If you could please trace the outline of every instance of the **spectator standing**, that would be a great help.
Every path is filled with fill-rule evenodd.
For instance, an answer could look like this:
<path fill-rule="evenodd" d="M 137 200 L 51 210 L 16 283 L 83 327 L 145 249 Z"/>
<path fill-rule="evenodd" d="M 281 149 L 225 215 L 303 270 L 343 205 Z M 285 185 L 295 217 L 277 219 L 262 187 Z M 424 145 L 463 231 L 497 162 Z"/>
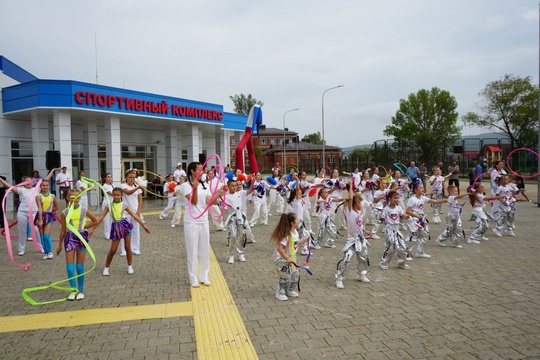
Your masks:
<path fill-rule="evenodd" d="M 448 185 L 455 185 L 458 189 L 458 195 L 459 193 L 459 166 L 458 166 L 456 161 L 452 161 L 451 166 L 448 167 L 448 174 L 450 174 Z"/>

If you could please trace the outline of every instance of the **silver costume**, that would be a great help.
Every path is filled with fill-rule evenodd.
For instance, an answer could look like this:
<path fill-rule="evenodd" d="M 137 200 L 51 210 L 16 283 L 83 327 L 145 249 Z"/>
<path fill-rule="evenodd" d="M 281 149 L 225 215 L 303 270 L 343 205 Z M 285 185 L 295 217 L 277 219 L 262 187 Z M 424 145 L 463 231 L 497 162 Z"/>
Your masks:
<path fill-rule="evenodd" d="M 247 219 L 240 208 L 230 209 L 228 216 L 225 222 L 225 225 L 228 230 L 228 255 L 229 257 L 234 255 L 233 252 L 239 256 L 243 254 L 247 240 L 247 229 L 249 228 L 249 224 Z"/>
<path fill-rule="evenodd" d="M 382 223 L 381 221 L 382 211 L 384 210 L 375 207 L 373 210 L 374 212 L 373 224 L 372 233 L 375 234 L 378 232 L 380 227 Z"/>
<path fill-rule="evenodd" d="M 437 237 L 437 242 L 443 242 L 450 238 L 452 241 L 454 246 L 459 247 L 458 238 L 463 236 L 463 228 L 462 224 L 461 215 L 459 212 L 453 212 L 449 211 L 446 218 L 446 226 L 444 231 Z"/>
<path fill-rule="evenodd" d="M 328 234 L 328 238 L 324 246 L 331 247 L 335 247 L 335 241 L 337 238 L 337 231 L 336 226 L 334 222 L 330 213 L 325 211 L 320 210 L 318 217 L 318 225 L 317 236 L 314 242 L 315 247 L 319 247 L 321 243 L 325 234 Z"/>
<path fill-rule="evenodd" d="M 399 224 L 388 224 L 385 231 L 386 239 L 386 247 L 381 260 L 381 267 L 388 264 L 391 260 L 393 256 L 393 254 L 397 252 L 398 262 L 398 267 L 404 267 L 407 255 L 409 251 L 407 245 L 403 236 L 399 231 Z"/>
<path fill-rule="evenodd" d="M 484 234 L 485 234 L 489 227 L 488 215 L 486 214 L 484 206 L 475 206 L 472 212 L 472 216 L 474 218 L 476 225 L 468 239 L 469 244 L 472 241 L 480 241 L 484 238 Z"/>
<path fill-rule="evenodd" d="M 414 217 L 408 218 L 410 219 L 406 221 L 409 227 L 409 241 L 417 241 L 416 257 L 430 257 L 425 252 L 426 241 L 430 238 L 429 227 L 428 222 L 424 214 L 417 214 L 422 217 L 422 221 Z"/>
<path fill-rule="evenodd" d="M 293 265 L 288 263 L 281 257 L 276 260 L 278 274 L 279 276 L 276 292 L 276 295 L 294 296 L 290 294 L 295 291 L 295 287 L 299 289 L 300 271 Z"/>
<path fill-rule="evenodd" d="M 432 221 L 435 223 L 441 223 L 440 216 L 442 213 L 442 204 L 432 204 L 433 213 L 432 217 Z M 439 200 L 444 198 L 444 194 L 441 192 L 437 192 L 431 195 L 431 199 Z"/>
<path fill-rule="evenodd" d="M 496 219 L 497 224 L 496 228 L 499 232 L 504 230 L 509 234 L 513 234 L 514 221 L 516 209 L 515 204 L 515 200 L 512 198 L 505 198 L 505 203 L 500 203 L 499 208 L 497 220 Z"/>
<path fill-rule="evenodd" d="M 338 266 L 336 276 L 337 281 L 343 281 L 346 270 L 350 264 L 355 254 L 358 261 L 358 277 L 359 279 L 367 273 L 367 269 L 369 265 L 368 250 L 369 245 L 367 241 L 363 235 L 357 235 L 353 237 L 348 237 L 344 247 L 343 247 L 342 251 L 344 255 L 343 259 L 338 263 Z"/>

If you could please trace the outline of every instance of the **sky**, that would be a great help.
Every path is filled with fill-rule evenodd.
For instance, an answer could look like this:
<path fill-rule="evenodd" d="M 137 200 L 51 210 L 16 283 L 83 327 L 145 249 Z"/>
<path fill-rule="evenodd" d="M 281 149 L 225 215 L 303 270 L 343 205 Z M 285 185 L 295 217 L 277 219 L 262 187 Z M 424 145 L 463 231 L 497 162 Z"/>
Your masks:
<path fill-rule="evenodd" d="M 534 83 L 538 83 L 539 61 L 539 22 L 538 0 L 456 0 L 443 2 L 432 0 L 351 0 L 325 1 L 321 0 L 255 1 L 225 0 L 188 1 L 97 0 L 84 2 L 69 0 L 44 1 L 40 0 L 12 1 L 2 0 L 0 6 L 0 54 L 42 79 L 62 79 L 96 83 L 96 70 L 99 84 L 224 105 L 224 111 L 233 112 L 234 107 L 229 95 L 250 94 L 263 103 L 263 121 L 269 127 L 288 128 L 302 136 L 322 130 L 323 91 L 335 86 L 345 85 L 324 94 L 324 137 L 328 145 L 344 147 L 370 143 L 385 138 L 383 131 L 398 109 L 399 101 L 420 90 L 435 87 L 448 91 L 457 99 L 459 116 L 478 109 L 481 101 L 477 94 L 489 83 L 509 74 L 532 77 Z M 485 129 L 465 127 L 462 135 L 485 133 Z"/>

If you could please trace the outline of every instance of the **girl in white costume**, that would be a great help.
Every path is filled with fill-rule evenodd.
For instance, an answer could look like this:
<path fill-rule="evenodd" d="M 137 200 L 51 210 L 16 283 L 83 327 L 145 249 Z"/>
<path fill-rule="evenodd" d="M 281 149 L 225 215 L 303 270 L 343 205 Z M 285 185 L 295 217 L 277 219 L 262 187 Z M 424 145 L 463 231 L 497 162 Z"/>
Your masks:
<path fill-rule="evenodd" d="M 485 197 L 484 193 L 485 189 L 483 183 L 478 182 L 468 188 L 470 202 L 473 208 L 472 214 L 476 224 L 467 241 L 468 244 L 479 244 L 483 240 L 485 241 L 489 239 L 484 236 L 489 226 L 489 221 L 485 209 L 485 201 L 490 201 L 504 198 L 503 196 L 493 197 Z"/>
<path fill-rule="evenodd" d="M 338 270 L 336 274 L 336 286 L 339 290 L 344 288 L 343 281 L 345 277 L 345 272 L 355 254 L 358 261 L 358 273 L 356 279 L 362 282 L 369 282 L 370 280 L 366 277 L 367 269 L 369 265 L 368 252 L 368 244 L 365 235 L 371 236 L 371 232 L 364 228 L 362 220 L 362 197 L 359 195 L 355 195 L 351 183 L 349 182 L 349 195 L 346 208 L 344 211 L 347 221 L 347 225 L 349 236 L 342 250 L 344 255 L 342 260 L 338 264 Z"/>
<path fill-rule="evenodd" d="M 429 181 L 432 188 L 431 198 L 437 200 L 443 199 L 445 191 L 445 179 L 451 175 L 451 173 L 445 177 L 441 175 L 442 170 L 438 166 L 434 166 L 432 169 L 434 174 L 430 177 Z M 440 217 L 442 205 L 440 201 L 439 203 L 435 203 L 433 207 L 433 212 L 432 219 L 433 223 L 441 223 Z"/>
<path fill-rule="evenodd" d="M 323 184 L 325 183 L 324 172 L 322 171 L 318 171 L 317 176 L 312 183 L 316 185 L 319 184 L 325 185 Z M 312 217 L 318 217 L 316 206 L 314 206 L 313 209 L 312 213 Z M 314 197 L 316 199 L 316 203 L 317 203 L 317 199 L 319 199 L 319 195 L 321 190 L 321 188 L 317 188 L 317 191 Z"/>
<path fill-rule="evenodd" d="M 135 184 L 135 180 L 137 177 L 137 170 L 133 170 L 127 171 L 126 182 L 121 184 L 121 188 L 123 189 L 123 203 L 124 201 L 138 217 L 142 219 L 141 215 L 142 205 L 142 193 L 144 186 Z M 127 218 L 133 225 L 131 237 L 131 250 L 133 255 L 140 255 L 140 224 L 127 214 Z M 121 256 L 126 256 L 126 251 L 123 237 L 120 241 Z"/>
<path fill-rule="evenodd" d="M 339 178 L 339 173 L 337 169 L 334 169 L 332 172 L 330 181 L 332 182 L 333 186 L 329 192 L 330 197 L 334 199 L 341 199 L 343 196 L 342 191 L 345 187 L 345 184 L 341 178 Z M 345 208 L 342 206 L 337 208 L 337 211 L 334 216 L 334 221 L 338 229 L 345 229 L 345 223 L 343 209 Z"/>
<path fill-rule="evenodd" d="M 400 219 L 407 220 L 408 216 L 405 212 L 402 207 L 398 205 L 401 196 L 395 191 L 390 191 L 388 194 L 388 205 L 383 209 L 382 214 L 385 226 L 386 246 L 380 264 L 381 269 L 386 270 L 388 269 L 388 265 L 392 258 L 393 254 L 397 252 L 398 259 L 397 264 L 398 268 L 405 269 L 409 269 L 409 267 L 406 263 L 406 258 L 409 250 L 406 244 L 405 239 L 399 230 L 400 226 Z"/>
<path fill-rule="evenodd" d="M 334 222 L 332 218 L 332 214 L 335 210 L 340 201 L 344 201 L 345 199 L 334 200 L 334 199 L 328 196 L 328 189 L 324 188 L 320 189 L 319 196 L 316 207 L 318 208 L 318 223 L 317 236 L 314 242 L 314 249 L 320 249 L 323 238 L 325 234 L 328 234 L 328 238 L 324 246 L 330 248 L 336 248 L 335 242 L 337 238 L 337 230 Z"/>
<path fill-rule="evenodd" d="M 172 209 L 174 209 L 176 201 L 176 196 L 174 196 L 174 190 L 177 185 L 172 174 L 168 174 L 166 177 L 166 181 L 163 188 L 163 192 L 167 199 L 167 204 L 160 214 L 158 219 L 162 220 L 166 218 L 169 214 Z"/>
<path fill-rule="evenodd" d="M 266 181 L 261 180 L 261 175 L 259 171 L 252 176 L 252 182 L 251 187 L 253 191 L 251 195 L 254 206 L 254 213 L 249 221 L 252 228 L 256 225 L 260 218 L 263 225 L 266 226 L 268 225 L 268 209 L 267 204 L 266 193 L 270 190 L 270 186 Z"/>
<path fill-rule="evenodd" d="M 173 217 L 171 221 L 171 227 L 175 227 L 180 224 L 180 222 L 185 215 L 187 203 L 187 200 L 181 191 L 181 185 L 187 181 L 186 176 L 180 176 L 179 181 L 175 188 L 174 192 L 174 196 L 176 197 L 175 209 Z"/>
<path fill-rule="evenodd" d="M 283 211 L 284 207 L 284 201 L 282 196 L 279 190 L 279 186 L 281 183 L 281 174 L 279 170 L 274 170 L 272 176 L 277 185 L 270 188 L 269 195 L 268 211 L 268 215 L 272 216 L 271 210 L 272 206 L 275 206 L 276 215 L 281 215 Z"/>
<path fill-rule="evenodd" d="M 193 162 L 188 165 L 187 172 L 188 181 L 181 185 L 181 190 L 185 197 L 192 204 L 188 204 L 188 212 L 184 218 L 184 236 L 186 251 L 189 280 L 192 287 L 200 287 L 199 281 L 208 287 L 212 284 L 209 279 L 210 261 L 210 238 L 208 217 L 208 213 L 202 213 L 209 204 L 218 204 L 218 198 L 223 195 L 224 188 L 217 189 L 216 193 L 213 197 L 207 184 L 197 179 L 197 174 L 199 173 L 202 166 L 199 162 Z"/>

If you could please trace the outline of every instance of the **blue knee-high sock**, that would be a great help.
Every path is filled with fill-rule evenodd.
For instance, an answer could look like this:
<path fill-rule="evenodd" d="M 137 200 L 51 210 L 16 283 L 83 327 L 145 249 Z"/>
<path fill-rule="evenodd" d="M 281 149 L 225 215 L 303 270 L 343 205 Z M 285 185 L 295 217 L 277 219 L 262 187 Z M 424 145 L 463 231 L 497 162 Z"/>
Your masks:
<path fill-rule="evenodd" d="M 84 272 L 84 263 L 82 264 L 77 264 L 76 267 L 77 274 L 79 274 L 80 276 L 77 278 L 78 282 L 78 290 L 79 292 L 83 292 L 84 288 L 84 282 L 85 276 L 80 274 L 83 274 Z"/>
<path fill-rule="evenodd" d="M 31 232 L 30 223 L 30 219 L 27 225 L 27 237 L 31 237 Z"/>
<path fill-rule="evenodd" d="M 69 280 L 69 283 L 72 288 L 75 288 L 76 286 L 76 280 L 74 279 L 75 273 L 75 265 L 72 263 L 68 263 L 70 264 L 66 264 L 66 269 Z"/>
<path fill-rule="evenodd" d="M 42 243 L 44 250 L 45 253 L 49 253 L 52 252 L 52 242 L 51 235 L 49 234 L 43 234 L 42 237 Z"/>

